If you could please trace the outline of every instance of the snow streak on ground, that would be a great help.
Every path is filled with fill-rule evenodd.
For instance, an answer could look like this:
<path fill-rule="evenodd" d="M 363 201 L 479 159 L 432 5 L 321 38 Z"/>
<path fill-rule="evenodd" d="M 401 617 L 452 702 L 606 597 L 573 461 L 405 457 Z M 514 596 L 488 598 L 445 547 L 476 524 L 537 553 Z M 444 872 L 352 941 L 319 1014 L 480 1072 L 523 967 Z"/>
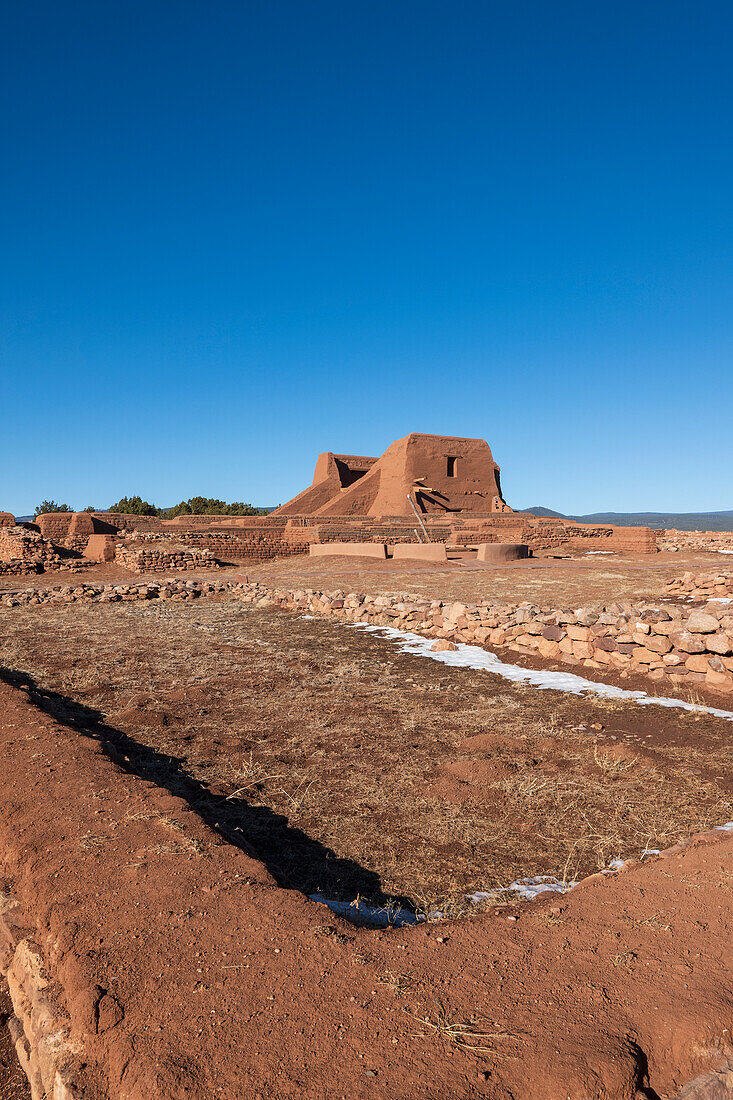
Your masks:
<path fill-rule="evenodd" d="M 358 623 L 348 623 L 343 625 L 380 634 L 398 643 L 403 652 L 427 657 L 453 667 L 462 667 L 490 672 L 513 682 L 529 684 L 539 689 L 561 691 L 578 695 L 589 693 L 611 699 L 626 699 L 641 705 L 655 705 L 711 715 L 733 722 L 733 712 L 695 704 L 679 699 L 650 695 L 643 691 L 626 689 L 611 685 L 586 679 L 573 673 L 549 670 L 534 670 L 503 662 L 495 654 L 477 646 L 458 642 L 456 651 L 431 651 L 433 640 L 410 632 L 401 631 L 395 628 Z"/>

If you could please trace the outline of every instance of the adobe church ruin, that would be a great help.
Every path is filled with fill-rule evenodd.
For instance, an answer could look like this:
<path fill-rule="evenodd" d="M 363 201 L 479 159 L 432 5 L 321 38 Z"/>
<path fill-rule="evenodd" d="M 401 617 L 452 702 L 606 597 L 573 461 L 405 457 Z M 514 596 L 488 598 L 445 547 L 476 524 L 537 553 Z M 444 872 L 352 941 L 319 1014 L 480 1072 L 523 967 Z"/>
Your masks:
<path fill-rule="evenodd" d="M 308 552 L 311 545 L 327 543 L 437 544 L 462 549 L 493 543 L 527 544 L 533 551 L 579 551 L 597 549 L 651 553 L 657 550 L 655 533 L 651 529 L 594 525 L 512 511 L 502 497 L 500 471 L 485 440 L 413 433 L 393 443 L 379 458 L 325 452 L 318 457 L 312 484 L 269 515 L 261 517 L 182 515 L 173 519 L 112 513 L 57 513 L 40 515 L 36 523 L 23 526 L 40 533 L 50 544 L 95 560 L 111 560 L 120 544 L 119 563 L 126 557 L 122 540 L 145 536 L 147 558 L 154 554 L 151 543 L 172 538 L 193 554 L 205 551 L 224 562 L 260 561 Z M 0 543 L 0 571 L 23 571 L 13 556 L 16 552 Z M 11 524 L 14 518 L 8 514 L 0 523 Z"/>
<path fill-rule="evenodd" d="M 494 461 L 488 444 L 484 440 L 413 433 L 392 444 L 379 458 L 323 453 L 317 461 L 312 485 L 274 512 L 272 516 L 289 515 L 333 516 L 412 517 L 416 510 L 423 514 L 511 512 L 502 497 L 499 477 L 500 469 Z"/>

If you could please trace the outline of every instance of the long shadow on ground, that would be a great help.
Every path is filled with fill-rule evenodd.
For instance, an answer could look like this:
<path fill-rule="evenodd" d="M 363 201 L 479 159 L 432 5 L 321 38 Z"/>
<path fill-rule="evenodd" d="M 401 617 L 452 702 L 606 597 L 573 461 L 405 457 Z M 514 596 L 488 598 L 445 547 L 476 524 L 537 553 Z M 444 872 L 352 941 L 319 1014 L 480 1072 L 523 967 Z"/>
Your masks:
<path fill-rule="evenodd" d="M 187 772 L 183 759 L 161 753 L 105 723 L 102 712 L 79 703 L 61 694 L 43 688 L 26 674 L 0 667 L 0 681 L 25 691 L 33 704 L 76 733 L 100 742 L 109 758 L 125 771 L 153 783 L 184 800 L 205 823 L 227 841 L 262 862 L 280 886 L 310 894 L 319 893 L 329 898 L 349 902 L 358 897 L 372 905 L 384 906 L 394 902 L 414 912 L 414 904 L 410 898 L 384 895 L 379 875 L 351 860 L 339 858 L 333 851 L 289 824 L 287 818 L 263 806 L 251 804 L 245 800 L 217 794 Z"/>

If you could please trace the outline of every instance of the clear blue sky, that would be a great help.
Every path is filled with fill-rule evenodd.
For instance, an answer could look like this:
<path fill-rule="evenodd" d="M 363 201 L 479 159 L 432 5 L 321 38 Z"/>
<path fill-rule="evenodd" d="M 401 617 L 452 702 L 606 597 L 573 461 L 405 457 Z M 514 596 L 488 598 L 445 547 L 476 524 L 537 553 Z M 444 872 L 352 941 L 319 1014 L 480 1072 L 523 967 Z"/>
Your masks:
<path fill-rule="evenodd" d="M 733 6 L 658 0 L 611 3 L 372 0 L 154 0 L 35 2 L 5 4 L 2 19 L 2 223 L 0 508 L 24 514 L 43 498 L 100 506 L 135 492 L 166 506 L 193 493 L 276 505 L 305 486 L 319 450 L 378 454 L 394 439 L 415 430 L 487 438 L 502 469 L 505 494 L 513 506 L 544 504 L 564 511 L 733 508 L 733 64 Z"/>

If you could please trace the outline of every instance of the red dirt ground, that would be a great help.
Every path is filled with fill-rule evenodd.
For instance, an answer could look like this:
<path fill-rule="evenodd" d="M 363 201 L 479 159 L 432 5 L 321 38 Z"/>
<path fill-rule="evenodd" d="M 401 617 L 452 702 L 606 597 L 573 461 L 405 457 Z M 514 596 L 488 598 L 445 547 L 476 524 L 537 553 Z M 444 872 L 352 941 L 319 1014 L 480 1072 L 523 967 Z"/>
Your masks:
<path fill-rule="evenodd" d="M 733 837 L 723 832 L 620 874 L 593 878 L 562 899 L 535 902 L 518 912 L 499 908 L 487 916 L 407 930 L 371 931 L 348 926 L 299 894 L 276 887 L 261 864 L 205 826 L 193 806 L 131 773 L 114 748 L 51 720 L 20 691 L 1 685 L 0 749 L 3 759 L 0 841 L 6 879 L 62 984 L 74 1034 L 84 1042 L 88 1095 L 146 1100 L 221 1097 L 409 1098 L 484 1097 L 500 1100 L 672 1097 L 695 1075 L 719 1067 L 733 1054 L 730 950 Z M 95 1026 L 91 991 L 97 986 L 111 996 L 115 1010 L 110 1028 Z"/>
<path fill-rule="evenodd" d="M 238 837 L 212 819 L 202 798 L 170 793 L 171 746 L 130 727 L 131 752 L 101 723 L 86 726 L 43 685 L 27 692 L 0 681 L 0 886 L 19 901 L 27 931 L 60 983 L 73 1037 L 85 1052 L 77 1072 L 87 1100 L 242 1100 L 389 1098 L 393 1100 L 682 1100 L 718 1100 L 733 1093 L 733 1060 L 730 944 L 733 834 L 719 831 L 614 875 L 592 877 L 568 894 L 411 929 L 374 931 L 347 924 L 296 890 L 279 887 L 254 854 L 245 828 Z M 477 569 L 388 566 L 388 574 L 359 567 L 286 560 L 248 569 L 251 577 L 277 583 L 351 589 L 434 592 L 444 598 L 465 598 L 477 590 L 511 598 L 574 604 L 657 590 L 666 575 L 721 565 L 715 554 L 682 560 L 533 563 L 530 568 Z M 730 789 L 730 770 L 705 759 L 717 734 L 701 724 L 702 738 L 687 738 L 688 719 L 667 714 L 655 725 L 645 712 L 640 761 L 690 758 L 689 776 Z M 5 644 L 29 623 L 38 631 L 36 661 L 53 656 L 50 608 L 35 613 L 17 612 Z M 467 737 L 449 781 L 456 786 L 482 779 L 476 768 L 493 746 Z M 26 1100 L 27 1095 L 0 1047 L 0 1098 Z M 609 713 L 598 741 L 622 734 L 623 717 Z M 684 1090 L 693 1077 L 719 1070 L 707 1089 Z M 68 607 L 67 614 L 91 624 L 97 610 Z M 75 583 L 75 577 L 33 577 L 37 585 Z M 132 622 L 107 607 L 102 614 L 128 631 Z M 99 567 L 99 580 L 130 580 L 110 567 Z M 420 684 L 419 658 L 406 658 L 413 684 Z M 106 994 L 109 1011 L 100 1027 L 99 1002 Z M 235 681 L 244 695 L 249 690 L 245 670 Z M 727 761 L 729 746 L 720 742 L 719 762 Z M 323 625 L 318 638 L 341 628 Z M 93 665 L 94 649 L 79 658 Z"/>

